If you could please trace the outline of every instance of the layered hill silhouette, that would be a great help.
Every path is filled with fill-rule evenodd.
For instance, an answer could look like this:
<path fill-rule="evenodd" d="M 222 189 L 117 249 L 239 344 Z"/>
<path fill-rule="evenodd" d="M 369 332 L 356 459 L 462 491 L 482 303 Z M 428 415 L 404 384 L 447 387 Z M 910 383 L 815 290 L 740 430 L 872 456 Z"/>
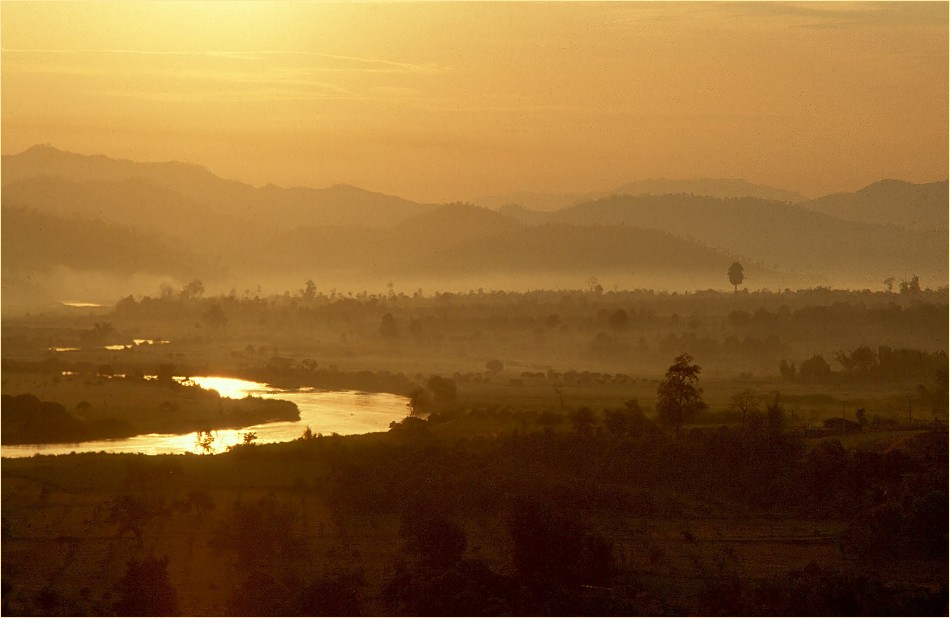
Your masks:
<path fill-rule="evenodd" d="M 948 207 L 950 200 L 947 181 L 922 184 L 917 184 L 896 180 L 882 180 L 853 193 L 839 193 L 812 200 L 804 204 L 807 208 L 846 220 L 874 224 L 892 225 L 918 231 L 946 231 L 948 227 Z"/>
<path fill-rule="evenodd" d="M 660 231 L 628 226 L 593 226 L 558 223 L 530 226 L 496 212 L 466 204 L 452 204 L 409 220 L 391 229 L 344 227 L 309 227 L 281 234 L 259 247 L 253 254 L 271 257 L 270 266 L 292 263 L 317 263 L 337 269 L 365 269 L 393 278 L 408 273 L 431 276 L 473 275 L 479 273 L 499 274 L 512 272 L 533 273 L 556 272 L 573 275 L 578 282 L 596 272 L 661 273 L 722 273 L 722 264 L 735 259 L 731 254 Z"/>
<path fill-rule="evenodd" d="M 133 228 L 96 220 L 57 216 L 25 209 L 4 207 L 0 229 L 0 250 L 4 272 L 19 270 L 45 270 L 55 266 L 62 266 L 78 271 L 93 271 L 127 275 L 142 272 L 185 278 L 194 275 L 210 275 L 212 270 L 203 257 L 175 248 L 171 241 L 153 234 L 147 235 Z"/>
<path fill-rule="evenodd" d="M 811 210 L 802 205 L 751 198 L 724 199 L 686 195 L 618 196 L 581 204 L 551 213 L 541 213 L 515 208 L 504 209 L 505 213 L 536 225 L 547 222 L 600 226 L 628 225 L 659 230 L 683 237 L 692 238 L 707 245 L 761 261 L 775 268 L 817 273 L 825 272 L 850 273 L 918 270 L 930 273 L 945 272 L 948 255 L 946 232 L 932 231 L 923 232 L 844 220 Z"/>
<path fill-rule="evenodd" d="M 552 193 L 524 192 L 480 197 L 473 200 L 479 205 L 494 209 L 517 207 L 540 211 L 554 211 L 582 203 L 619 195 L 628 195 L 632 196 L 680 194 L 723 198 L 744 197 L 753 197 L 777 201 L 800 202 L 806 201 L 806 197 L 797 193 L 763 185 L 759 185 L 740 179 L 699 178 L 701 179 L 654 179 L 631 182 L 607 191 L 597 192 L 557 194 Z"/>
<path fill-rule="evenodd" d="M 755 184 L 743 179 L 702 178 L 698 179 L 655 179 L 632 182 L 616 188 L 611 193 L 615 195 L 656 195 L 681 194 L 727 198 L 749 197 L 775 201 L 798 202 L 806 201 L 806 197 L 798 193 L 764 185 Z"/>
<path fill-rule="evenodd" d="M 209 217 L 225 217 L 229 223 L 240 220 L 279 229 L 290 229 L 305 225 L 355 225 L 390 226 L 435 207 L 342 184 L 320 189 L 268 185 L 259 188 L 236 181 L 222 179 L 201 166 L 178 162 L 146 163 L 64 152 L 50 146 L 36 146 L 16 155 L 3 155 L 2 160 L 3 199 L 32 207 L 55 209 L 58 213 L 95 208 L 103 218 L 119 220 L 131 216 L 123 210 L 131 210 L 135 216 L 150 216 L 145 211 L 150 209 L 177 215 L 186 212 L 201 220 Z M 50 177 L 70 182 L 52 183 Z M 99 205 L 82 204 L 83 199 Z"/>
<path fill-rule="evenodd" d="M 451 284 L 462 274 L 470 282 L 487 273 L 513 273 L 578 282 L 578 276 L 621 274 L 633 284 L 650 275 L 650 284 L 665 280 L 728 287 L 725 271 L 733 260 L 741 260 L 755 285 L 841 285 L 919 274 L 927 286 L 947 285 L 947 182 L 922 185 L 887 180 L 856 192 L 806 200 L 792 193 L 739 181 L 644 181 L 617 188 L 638 195 L 569 196 L 579 202 L 546 211 L 513 204 L 494 210 L 471 204 L 422 204 L 341 184 L 326 189 L 257 187 L 218 177 L 205 168 L 187 163 L 144 163 L 64 152 L 45 145 L 2 158 L 3 268 L 5 282 L 30 280 L 32 287 L 54 268 L 116 274 L 149 273 L 183 282 L 199 276 L 209 288 L 231 288 L 237 279 L 318 278 L 341 272 L 361 282 L 433 277 Z"/>

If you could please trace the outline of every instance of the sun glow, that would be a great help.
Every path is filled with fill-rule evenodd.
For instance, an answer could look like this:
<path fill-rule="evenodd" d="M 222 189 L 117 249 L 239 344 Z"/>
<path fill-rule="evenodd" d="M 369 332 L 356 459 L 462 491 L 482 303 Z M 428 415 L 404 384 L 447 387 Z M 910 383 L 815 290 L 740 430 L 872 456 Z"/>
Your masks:
<path fill-rule="evenodd" d="M 3 80 L 3 153 L 14 154 L 42 142 L 65 150 L 141 160 L 182 160 L 202 163 L 219 175 L 252 183 L 325 187 L 339 182 L 422 201 L 448 201 L 516 190 L 589 190 L 628 181 L 630 177 L 740 177 L 813 195 L 857 188 L 885 176 L 924 182 L 944 177 L 946 165 L 947 3 L 823 3 L 807 8 L 777 3 L 442 3 L 190 2 L 2 2 Z M 914 97 L 890 97 L 891 92 L 914 92 Z M 753 50 L 769 49 L 767 60 Z"/>
<path fill-rule="evenodd" d="M 204 389 L 213 390 L 217 391 L 221 396 L 233 399 L 239 399 L 254 395 L 258 395 L 264 392 L 269 392 L 274 390 L 266 387 L 262 387 L 259 383 L 235 378 L 219 377 L 194 377 L 189 380 Z"/>

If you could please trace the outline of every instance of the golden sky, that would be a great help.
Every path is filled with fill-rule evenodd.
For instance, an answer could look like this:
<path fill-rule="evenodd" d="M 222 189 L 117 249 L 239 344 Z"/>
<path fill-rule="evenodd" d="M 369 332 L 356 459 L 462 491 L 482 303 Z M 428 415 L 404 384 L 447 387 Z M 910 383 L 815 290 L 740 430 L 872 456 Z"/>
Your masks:
<path fill-rule="evenodd" d="M 817 195 L 856 189 L 885 177 L 924 182 L 948 177 L 948 3 L 496 3 L 68 2 L 5 2 L 0 5 L 2 152 L 11 155 L 39 142 L 76 152 L 142 160 L 182 160 L 201 163 L 220 175 L 249 182 L 322 187 L 341 182 L 419 200 L 446 201 L 518 190 L 562 192 L 601 190 L 645 178 L 731 177 Z"/>

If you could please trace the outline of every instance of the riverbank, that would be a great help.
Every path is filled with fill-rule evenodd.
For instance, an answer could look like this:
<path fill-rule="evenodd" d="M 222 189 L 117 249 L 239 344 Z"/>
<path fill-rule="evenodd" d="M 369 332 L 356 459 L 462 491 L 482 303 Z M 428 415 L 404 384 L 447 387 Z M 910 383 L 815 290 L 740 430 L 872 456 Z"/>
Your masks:
<path fill-rule="evenodd" d="M 270 422 L 299 420 L 300 416 L 296 405 L 287 401 L 254 397 L 232 399 L 194 384 L 183 384 L 170 379 L 156 380 L 119 376 L 92 376 L 19 373 L 4 373 L 3 389 L 2 445 L 64 443 L 124 438 L 145 434 L 184 434 L 199 431 L 234 429 Z"/>

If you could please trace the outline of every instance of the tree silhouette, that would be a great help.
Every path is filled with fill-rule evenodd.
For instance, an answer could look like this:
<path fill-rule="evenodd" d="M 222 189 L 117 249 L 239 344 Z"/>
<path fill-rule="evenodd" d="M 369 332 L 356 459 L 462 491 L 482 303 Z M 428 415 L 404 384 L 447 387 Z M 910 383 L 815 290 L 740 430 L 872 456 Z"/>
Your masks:
<path fill-rule="evenodd" d="M 657 411 L 660 422 L 668 426 L 673 427 L 677 435 L 682 424 L 691 420 L 696 413 L 706 408 L 706 404 L 702 400 L 702 390 L 698 385 L 700 366 L 692 363 L 692 357 L 688 353 L 684 353 L 674 359 L 674 364 L 669 367 L 664 379 L 658 387 L 658 394 Z"/>
<path fill-rule="evenodd" d="M 111 323 L 104 323 L 96 322 L 91 330 L 80 332 L 80 342 L 85 346 L 93 346 L 104 345 L 116 338 L 117 332 Z"/>
<path fill-rule="evenodd" d="M 728 271 L 729 280 L 735 287 L 735 293 L 737 293 L 738 285 L 742 284 L 744 280 L 743 266 L 737 261 L 731 265 Z"/>
<path fill-rule="evenodd" d="M 110 509 L 107 522 L 117 525 L 118 535 L 122 535 L 127 532 L 131 532 L 137 543 L 141 545 L 144 539 L 144 529 L 149 520 L 155 516 L 154 510 L 142 500 L 134 496 L 124 495 L 115 498 L 110 504 Z"/>
<path fill-rule="evenodd" d="M 432 376 L 427 383 L 427 389 L 432 393 L 432 403 L 440 406 L 455 404 L 457 393 L 457 385 L 452 379 L 439 376 Z"/>
<path fill-rule="evenodd" d="M 912 276 L 911 281 L 902 281 L 900 284 L 900 294 L 916 294 L 921 292 L 919 278 L 916 274 Z"/>
<path fill-rule="evenodd" d="M 580 407 L 572 412 L 570 417 L 575 433 L 581 436 L 591 436 L 594 432 L 594 427 L 596 420 L 594 413 L 589 407 Z"/>
<path fill-rule="evenodd" d="M 741 414 L 743 424 L 747 421 L 748 415 L 758 413 L 759 400 L 756 394 L 750 388 L 743 391 L 732 395 L 730 406 L 735 410 Z"/>
<path fill-rule="evenodd" d="M 219 302 L 214 302 L 208 310 L 202 316 L 204 321 L 209 328 L 216 331 L 223 330 L 227 323 L 227 317 Z"/>
<path fill-rule="evenodd" d="M 844 368 L 847 373 L 857 375 L 865 378 L 878 363 L 877 355 L 874 350 L 867 346 L 860 346 L 849 352 L 845 351 L 839 351 L 835 353 L 835 360 Z"/>
<path fill-rule="evenodd" d="M 385 337 L 395 337 L 398 333 L 398 329 L 394 317 L 391 313 L 387 313 L 381 318 L 380 329 L 380 334 Z"/>
<path fill-rule="evenodd" d="M 798 372 L 798 377 L 804 381 L 822 381 L 828 379 L 831 375 L 832 371 L 830 366 L 826 360 L 820 355 L 815 355 L 810 358 L 802 362 Z"/>
<path fill-rule="evenodd" d="M 233 589 L 227 603 L 227 615 L 240 616 L 294 616 L 300 614 L 299 609 L 295 607 L 293 590 L 272 574 L 263 569 L 253 569 L 244 580 Z"/>
<path fill-rule="evenodd" d="M 620 438 L 625 436 L 629 431 L 631 424 L 631 411 L 623 409 L 607 410 L 604 417 L 604 425 L 609 435 L 615 438 Z"/>
<path fill-rule="evenodd" d="M 776 392 L 772 401 L 766 405 L 766 427 L 771 434 L 780 434 L 784 427 L 786 422 L 786 414 L 784 405 L 781 400 L 780 394 Z"/>
<path fill-rule="evenodd" d="M 181 614 L 177 593 L 171 583 L 167 569 L 169 561 L 167 556 L 160 558 L 149 556 L 139 561 L 134 559 L 128 562 L 126 573 L 118 583 L 118 599 L 114 607 L 117 616 L 173 616 Z"/>
<path fill-rule="evenodd" d="M 609 316 L 608 321 L 609 326 L 616 330 L 623 330 L 629 325 L 629 314 L 623 309 L 618 309 Z"/>
<path fill-rule="evenodd" d="M 194 279 L 185 286 L 181 292 L 181 297 L 185 299 L 199 299 L 204 293 L 205 289 L 203 284 L 199 279 Z"/>
<path fill-rule="evenodd" d="M 409 411 L 407 416 L 416 417 L 428 411 L 431 407 L 432 400 L 430 391 L 421 387 L 417 387 L 410 392 L 406 406 Z"/>
<path fill-rule="evenodd" d="M 216 504 L 207 489 L 194 489 L 188 492 L 186 505 L 193 510 L 196 517 L 201 518 L 204 514 L 213 510 L 216 508 Z"/>
<path fill-rule="evenodd" d="M 217 437 L 214 431 L 208 430 L 197 431 L 195 441 L 196 449 L 202 454 L 214 454 L 214 443 Z"/>
<path fill-rule="evenodd" d="M 616 568 L 612 544 L 600 534 L 589 528 L 582 519 L 557 508 L 547 500 L 533 496 L 520 496 L 513 504 L 507 522 L 512 544 L 514 566 L 522 582 L 542 597 L 564 589 L 606 585 Z"/>

